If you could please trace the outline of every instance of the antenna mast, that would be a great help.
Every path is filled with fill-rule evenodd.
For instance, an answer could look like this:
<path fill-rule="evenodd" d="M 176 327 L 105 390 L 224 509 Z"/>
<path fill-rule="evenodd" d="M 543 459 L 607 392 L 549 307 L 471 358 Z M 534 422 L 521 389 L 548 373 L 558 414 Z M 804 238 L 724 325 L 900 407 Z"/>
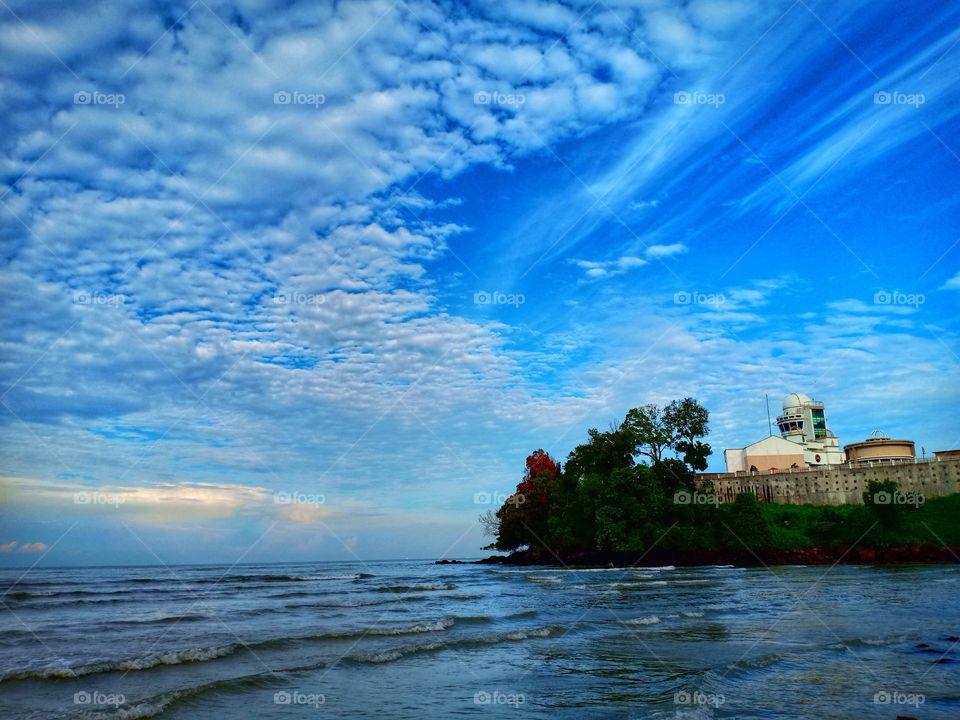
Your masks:
<path fill-rule="evenodd" d="M 773 436 L 769 404 L 769 399 L 767 394 L 765 394 L 765 400 L 768 422 L 768 431 L 770 436 Z"/>

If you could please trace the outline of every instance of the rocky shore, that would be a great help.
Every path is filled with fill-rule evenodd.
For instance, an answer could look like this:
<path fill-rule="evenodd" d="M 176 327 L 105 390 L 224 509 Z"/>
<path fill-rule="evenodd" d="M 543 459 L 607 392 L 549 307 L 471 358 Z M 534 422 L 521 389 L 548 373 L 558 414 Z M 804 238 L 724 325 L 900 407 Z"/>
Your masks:
<path fill-rule="evenodd" d="M 915 564 L 920 563 L 943 564 L 960 563 L 960 549 L 930 544 L 896 547 L 873 548 L 867 547 L 801 548 L 785 551 L 763 551 L 758 553 L 722 551 L 681 551 L 653 549 L 648 552 L 625 552 L 603 551 L 563 552 L 557 554 L 541 548 L 534 548 L 505 555 L 494 555 L 477 561 L 440 560 L 435 564 L 496 564 L 516 566 L 545 565 L 580 567 L 595 567 L 664 566 L 732 565 L 745 567 L 769 565 L 894 564 Z"/>

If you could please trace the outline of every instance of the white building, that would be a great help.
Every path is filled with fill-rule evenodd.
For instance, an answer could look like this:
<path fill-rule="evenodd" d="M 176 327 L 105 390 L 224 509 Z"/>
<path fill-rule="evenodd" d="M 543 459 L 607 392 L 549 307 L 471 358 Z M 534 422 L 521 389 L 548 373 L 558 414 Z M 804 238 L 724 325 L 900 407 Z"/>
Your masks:
<path fill-rule="evenodd" d="M 826 425 L 823 403 L 816 401 L 801 393 L 792 393 L 783 400 L 783 412 L 777 419 L 780 436 L 770 436 L 745 447 L 725 450 L 727 472 L 764 472 L 772 470 L 805 469 L 842 464 L 847 460 L 837 437 Z"/>

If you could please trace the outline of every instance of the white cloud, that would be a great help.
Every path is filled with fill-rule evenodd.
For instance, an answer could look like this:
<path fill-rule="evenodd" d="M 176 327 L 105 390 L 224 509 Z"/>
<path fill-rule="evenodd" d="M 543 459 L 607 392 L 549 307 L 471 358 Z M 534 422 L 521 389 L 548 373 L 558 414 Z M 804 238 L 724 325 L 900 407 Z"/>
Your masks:
<path fill-rule="evenodd" d="M 687 248 L 685 244 L 681 243 L 673 243 L 662 245 L 651 245 L 646 250 L 647 256 L 651 258 L 659 258 L 668 257 L 686 252 Z"/>
<path fill-rule="evenodd" d="M 571 260 L 573 264 L 585 271 L 586 277 L 593 279 L 614 277 L 625 273 L 632 269 L 638 268 L 647 264 L 647 260 L 634 256 L 622 256 L 613 260 L 605 261 Z"/>
<path fill-rule="evenodd" d="M 742 387 L 821 383 L 797 358 L 876 385 L 885 396 L 912 392 L 916 381 L 878 363 L 882 348 L 857 334 L 864 328 L 896 329 L 897 348 L 925 371 L 950 372 L 923 335 L 912 337 L 908 311 L 872 312 L 865 297 L 774 319 L 756 313 L 780 288 L 758 283 L 728 290 L 723 308 L 679 308 L 664 297 L 639 296 L 627 315 L 607 303 L 617 284 L 582 283 L 600 297 L 566 298 L 547 272 L 540 292 L 572 309 L 544 341 L 534 314 L 478 316 L 469 302 L 480 261 L 450 250 L 459 241 L 472 253 L 470 228 L 449 211 L 460 199 L 437 197 L 470 167 L 515 169 L 531 158 L 555 163 L 549 150 L 590 136 L 610 143 L 617 153 L 551 196 L 535 185 L 529 191 L 541 201 L 483 249 L 506 278 L 520 253 L 564 259 L 622 207 L 646 223 L 622 247 L 607 239 L 595 258 L 569 261 L 589 280 L 607 280 L 651 264 L 643 279 L 656 282 L 666 260 L 692 249 L 689 273 L 704 253 L 690 229 L 704 230 L 731 208 L 709 194 L 677 208 L 685 183 L 715 162 L 708 149 L 735 142 L 724 128 L 756 109 L 758 66 L 766 74 L 773 54 L 793 73 L 809 59 L 810 44 L 835 42 L 821 27 L 790 23 L 732 67 L 789 4 L 695 0 L 682 9 L 658 2 L 572 7 L 542 2 L 494 2 L 452 15 L 435 3 L 282 4 L 245 2 L 194 5 L 173 32 L 150 2 L 48 9 L 41 3 L 15 2 L 10 6 L 82 80 L 75 78 L 10 15 L 0 18 L 0 35 L 21 51 L 1 57 L 7 145 L 0 162 L 5 178 L 21 178 L 4 198 L 13 214 L 2 221 L 9 249 L 0 284 L 0 344 L 5 352 L 3 436 L 8 472 L 75 512 L 72 493 L 97 487 L 123 498 L 123 512 L 148 524 L 266 518 L 297 526 L 381 516 L 414 506 L 462 508 L 491 482 L 508 491 L 518 472 L 512 459 L 553 438 L 561 455 L 571 442 L 570 428 L 606 422 L 637 401 L 701 393 L 722 419 L 737 412 L 728 380 L 732 372 Z M 784 179 L 799 192 L 810 187 L 864 127 L 839 90 L 807 156 L 786 158 Z M 699 113 L 668 101 L 680 81 L 713 90 L 729 68 L 727 104 Z M 326 495 L 330 504 L 275 508 L 269 494 L 286 486 Z M 120 107 L 73 104 L 74 92 L 89 87 L 126 94 Z M 775 205 L 783 189 L 752 178 L 742 185 L 752 207 Z M 921 132 L 881 118 L 886 150 Z M 322 104 L 273 103 L 279 91 L 324 94 Z M 931 59 L 927 51 L 906 62 L 905 80 Z M 938 80 L 941 118 L 955 92 Z M 765 324 L 774 330 L 768 339 L 740 333 Z M 827 389 L 839 397 L 849 389 L 831 378 Z M 631 129 L 626 141 L 605 131 Z M 507 96 L 478 101 L 479 91 Z M 771 346 L 792 355 L 769 358 Z M 601 337 L 623 332 L 623 344 Z"/>

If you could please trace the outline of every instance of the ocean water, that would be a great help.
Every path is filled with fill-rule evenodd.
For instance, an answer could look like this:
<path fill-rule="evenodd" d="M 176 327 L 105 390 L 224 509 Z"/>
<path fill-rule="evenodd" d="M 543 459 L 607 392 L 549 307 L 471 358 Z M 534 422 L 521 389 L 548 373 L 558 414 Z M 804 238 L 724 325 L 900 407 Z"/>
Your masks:
<path fill-rule="evenodd" d="M 627 718 L 960 718 L 960 595 L 960 567 L 778 567 L 771 570 L 724 567 L 576 570 L 468 565 L 438 566 L 426 561 L 32 570 L 0 572 L 0 717 L 7 718 L 428 718 L 466 717 Z"/>

